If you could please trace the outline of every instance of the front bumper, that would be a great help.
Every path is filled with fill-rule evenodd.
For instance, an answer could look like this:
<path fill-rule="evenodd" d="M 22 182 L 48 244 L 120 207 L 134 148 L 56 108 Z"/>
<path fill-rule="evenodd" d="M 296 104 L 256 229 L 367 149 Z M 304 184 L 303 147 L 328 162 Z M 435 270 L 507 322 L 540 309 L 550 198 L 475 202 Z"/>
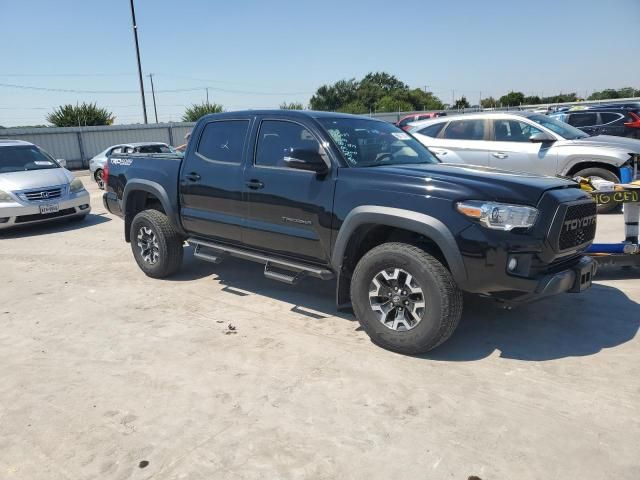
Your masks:
<path fill-rule="evenodd" d="M 0 230 L 20 226 L 41 223 L 61 219 L 77 217 L 86 215 L 91 211 L 90 202 L 90 194 L 86 190 L 73 194 L 68 194 L 65 198 L 57 199 L 52 199 L 49 203 L 54 203 L 58 204 L 58 211 L 54 213 L 40 214 L 40 206 L 44 202 L 22 202 L 0 203 Z"/>

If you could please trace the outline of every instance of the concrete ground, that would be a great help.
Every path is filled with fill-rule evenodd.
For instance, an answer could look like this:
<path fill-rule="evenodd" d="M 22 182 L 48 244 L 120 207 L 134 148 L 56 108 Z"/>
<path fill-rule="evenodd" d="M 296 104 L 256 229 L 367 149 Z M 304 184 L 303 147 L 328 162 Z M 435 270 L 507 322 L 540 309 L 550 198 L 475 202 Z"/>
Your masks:
<path fill-rule="evenodd" d="M 93 182 L 84 177 L 92 193 L 93 213 L 84 223 L 54 224 L 0 234 L 0 479 L 324 479 L 508 479 L 640 479 L 640 341 L 636 335 L 640 321 L 640 271 L 605 271 L 590 291 L 580 295 L 565 295 L 507 312 L 487 302 L 471 299 L 455 336 L 431 354 L 414 358 L 388 352 L 371 344 L 352 317 L 335 313 L 332 282 L 307 280 L 295 288 L 263 278 L 260 265 L 233 259 L 217 265 L 196 262 L 187 255 L 181 274 L 170 280 L 151 280 L 140 272 L 123 237 L 123 221 L 105 213 Z M 622 215 L 600 217 L 599 238 L 621 239 Z"/>

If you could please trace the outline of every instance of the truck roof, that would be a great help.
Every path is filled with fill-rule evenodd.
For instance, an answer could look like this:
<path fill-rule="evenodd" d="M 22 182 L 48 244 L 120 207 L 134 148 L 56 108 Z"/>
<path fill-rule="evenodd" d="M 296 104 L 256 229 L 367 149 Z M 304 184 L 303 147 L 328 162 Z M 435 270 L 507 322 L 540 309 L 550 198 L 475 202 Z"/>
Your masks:
<path fill-rule="evenodd" d="M 0 147 L 19 146 L 33 146 L 34 144 L 24 141 L 20 140 L 6 139 L 0 139 Z"/>
<path fill-rule="evenodd" d="M 212 119 L 219 118 L 227 118 L 242 115 L 242 116 L 261 115 L 287 116 L 296 118 L 351 118 L 358 119 L 366 118 L 371 120 L 384 122 L 385 121 L 362 115 L 358 115 L 336 112 L 324 111 L 302 110 L 270 109 L 265 109 L 263 110 L 253 110 L 233 111 L 206 115 L 204 118 Z"/>

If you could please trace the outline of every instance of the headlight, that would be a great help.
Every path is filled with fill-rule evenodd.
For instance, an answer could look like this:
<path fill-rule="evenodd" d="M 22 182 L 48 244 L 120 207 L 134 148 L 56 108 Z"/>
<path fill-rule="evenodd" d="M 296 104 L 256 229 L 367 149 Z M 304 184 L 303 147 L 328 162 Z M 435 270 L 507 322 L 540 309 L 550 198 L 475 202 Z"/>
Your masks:
<path fill-rule="evenodd" d="M 5 202 L 13 202 L 14 200 L 9 194 L 1 190 L 0 191 L 0 203 Z"/>
<path fill-rule="evenodd" d="M 505 204 L 493 202 L 474 201 L 470 200 L 456 203 L 457 210 L 468 217 L 476 219 L 487 228 L 498 230 L 509 231 L 515 228 L 529 228 L 534 224 L 538 214 L 538 210 L 532 207 L 526 206 Z"/>
<path fill-rule="evenodd" d="M 84 188 L 83 184 L 80 179 L 75 178 L 75 179 L 71 181 L 70 186 L 70 192 L 72 193 L 76 193 L 81 191 L 85 189 Z"/>

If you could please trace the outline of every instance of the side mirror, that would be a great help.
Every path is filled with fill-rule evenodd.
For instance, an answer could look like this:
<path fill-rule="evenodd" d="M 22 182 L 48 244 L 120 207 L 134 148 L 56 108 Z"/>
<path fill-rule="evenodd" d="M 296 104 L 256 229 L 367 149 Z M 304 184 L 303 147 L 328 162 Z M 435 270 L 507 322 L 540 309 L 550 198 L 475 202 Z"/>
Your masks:
<path fill-rule="evenodd" d="M 56 159 L 57 163 L 63 168 L 66 168 L 67 163 L 66 160 L 67 159 Z"/>
<path fill-rule="evenodd" d="M 318 151 L 302 149 L 292 149 L 287 153 L 285 153 L 284 161 L 289 168 L 300 169 L 300 170 L 313 171 L 319 174 L 326 173 L 328 168 L 322 156 Z"/>
<path fill-rule="evenodd" d="M 529 137 L 529 141 L 533 143 L 555 142 L 556 140 L 554 137 L 546 133 L 542 132 L 539 132 L 534 134 Z"/>

